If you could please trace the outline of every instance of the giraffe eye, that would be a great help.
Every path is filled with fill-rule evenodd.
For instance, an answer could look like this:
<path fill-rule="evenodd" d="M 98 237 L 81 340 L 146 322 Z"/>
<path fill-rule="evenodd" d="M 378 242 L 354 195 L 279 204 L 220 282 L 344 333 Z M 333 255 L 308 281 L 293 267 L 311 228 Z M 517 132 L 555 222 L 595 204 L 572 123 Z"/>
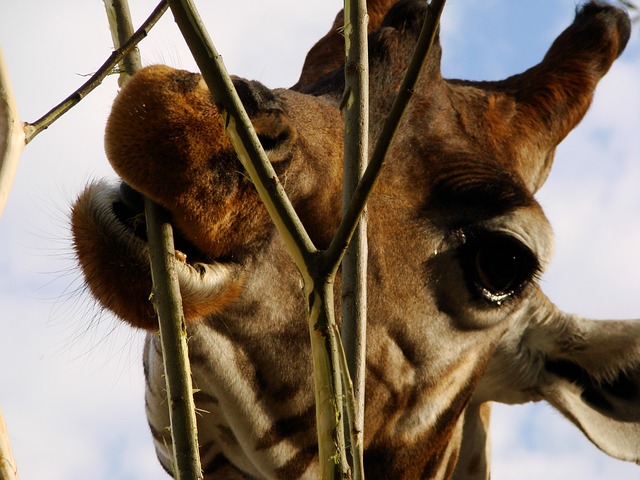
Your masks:
<path fill-rule="evenodd" d="M 507 234 L 483 231 L 465 232 L 463 244 L 460 248 L 460 258 L 466 279 L 470 287 L 483 298 L 498 305 L 511 296 L 519 291 L 534 277 L 538 270 L 538 262 L 532 251 L 520 241 Z"/>

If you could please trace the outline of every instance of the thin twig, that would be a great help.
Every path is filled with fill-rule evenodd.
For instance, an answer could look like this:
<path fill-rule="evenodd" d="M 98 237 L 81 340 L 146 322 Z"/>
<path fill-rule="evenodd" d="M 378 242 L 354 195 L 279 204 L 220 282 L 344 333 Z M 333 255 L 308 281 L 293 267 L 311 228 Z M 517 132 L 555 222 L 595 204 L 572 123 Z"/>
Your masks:
<path fill-rule="evenodd" d="M 319 460 L 322 480 L 345 480 L 351 478 L 345 439 L 344 405 L 345 389 L 353 394 L 345 363 L 341 361 L 344 357 L 339 331 L 335 320 L 334 285 L 332 280 L 327 279 L 317 282 L 309 300 L 309 328 L 313 361 Z M 353 405 L 353 397 L 347 403 Z"/>
<path fill-rule="evenodd" d="M 203 478 L 199 453 L 197 427 L 190 366 L 187 347 L 187 335 L 179 284 L 175 270 L 175 252 L 172 227 L 169 221 L 169 213 L 149 199 L 145 197 L 145 212 L 153 289 L 152 300 L 159 320 L 160 336 L 167 389 L 169 415 L 171 428 L 175 478 L 179 480 L 195 480 Z M 118 47 L 134 34 L 127 0 L 104 0 L 115 46 Z M 139 52 L 133 48 L 123 59 L 120 80 L 121 87 L 142 67 Z"/>
<path fill-rule="evenodd" d="M 133 29 L 128 5 L 126 0 L 103 0 L 104 2 L 109 23 L 113 43 L 116 48 L 128 41 L 133 34 Z M 122 88 L 134 73 L 141 69 L 142 64 L 139 50 L 136 46 L 126 53 L 123 58 L 118 64 L 119 72 L 119 78 L 118 85 Z"/>
<path fill-rule="evenodd" d="M 168 7 L 166 0 L 161 0 L 158 5 L 149 17 L 142 25 L 121 47 L 116 49 L 96 72 L 80 87 L 59 104 L 33 123 L 25 123 L 25 132 L 26 136 L 25 143 L 29 143 L 33 138 L 46 129 L 61 116 L 77 104 L 89 93 L 102 83 L 107 76 L 112 73 L 116 65 L 121 62 L 127 53 L 134 49 L 139 42 L 147 36 L 149 31 L 161 17 Z"/>
<path fill-rule="evenodd" d="M 174 456 L 174 475 L 177 480 L 194 480 L 203 478 L 201 468 L 191 374 L 187 348 L 187 334 L 179 286 L 175 269 L 175 254 L 172 230 L 166 211 L 145 197 L 145 212 L 152 271 L 153 291 L 153 301 L 159 320 L 163 359 L 167 388 L 168 404 Z"/>

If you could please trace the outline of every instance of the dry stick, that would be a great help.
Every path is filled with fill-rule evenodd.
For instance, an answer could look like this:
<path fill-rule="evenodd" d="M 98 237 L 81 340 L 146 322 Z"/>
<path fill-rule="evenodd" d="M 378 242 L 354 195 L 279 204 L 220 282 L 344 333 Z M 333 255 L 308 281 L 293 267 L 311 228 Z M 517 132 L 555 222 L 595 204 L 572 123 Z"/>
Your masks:
<path fill-rule="evenodd" d="M 174 461 L 174 477 L 179 480 L 203 479 L 199 453 L 197 427 L 187 343 L 187 334 L 178 279 L 175 269 L 175 253 L 172 229 L 167 211 L 145 197 L 145 210 L 153 289 L 152 299 L 159 321 L 160 333 L 166 382 Z M 105 0 L 113 40 L 116 47 L 134 34 L 127 0 Z M 141 62 L 138 50 L 134 49 L 123 60 L 119 82 L 122 87 L 133 74 L 141 68 Z"/>
<path fill-rule="evenodd" d="M 355 409 L 350 437 L 356 441 L 351 446 L 354 478 L 363 478 L 363 453 L 364 401 L 366 358 L 367 278 L 367 217 L 365 208 L 342 262 L 342 318 L 341 333 L 346 358 L 350 375 L 353 385 Z M 344 96 L 345 120 L 343 202 L 343 211 L 347 208 L 354 192 L 366 168 L 368 153 L 369 102 L 367 28 L 368 21 L 366 0 L 344 0 L 344 29 L 346 58 L 345 69 L 345 92 Z"/>
<path fill-rule="evenodd" d="M 376 143 L 366 171 L 353 196 L 336 234 L 324 255 L 328 262 L 338 262 L 347 246 L 355 228 L 356 223 L 376 182 L 397 131 L 403 114 L 412 96 L 417 82 L 434 40 L 442 11 L 446 0 L 432 0 L 429 5 L 417 43 L 411 60 L 397 96 L 385 121 Z"/>
<path fill-rule="evenodd" d="M 175 266 L 175 254 L 172 230 L 166 211 L 148 199 L 145 199 L 145 213 L 147 220 L 147 230 L 151 260 L 153 289 L 153 302 L 159 318 L 164 367 L 167 386 L 167 393 L 174 457 L 174 475 L 176 479 L 182 480 L 203 479 L 201 467 L 198 444 L 197 426 L 187 347 L 187 333 L 182 308 L 182 304 Z"/>
<path fill-rule="evenodd" d="M 20 120 L 17 107 L 11 86 L 8 69 L 5 62 L 1 48 L 0 50 L 0 215 L 3 212 L 17 169 L 20 156 L 25 145 L 25 136 L 23 124 Z"/>
<path fill-rule="evenodd" d="M 127 41 L 134 33 L 129 9 L 127 0 L 103 0 L 105 5 L 107 15 L 113 44 L 116 48 Z M 118 85 L 122 88 L 128 81 L 142 66 L 139 50 L 136 46 L 127 53 L 119 63 L 119 74 Z"/>
<path fill-rule="evenodd" d="M 59 104 L 53 108 L 39 119 L 32 123 L 25 123 L 25 130 L 26 138 L 25 143 L 29 143 L 33 138 L 47 128 L 61 116 L 81 101 L 84 97 L 101 84 L 106 77 L 113 72 L 116 65 L 121 62 L 125 55 L 134 48 L 143 39 L 147 36 L 149 31 L 161 17 L 168 7 L 166 0 L 161 0 L 159 4 L 152 13 L 142 25 L 120 48 L 116 49 L 97 71 L 80 87 Z"/>
<path fill-rule="evenodd" d="M 1 409 L 0 412 L 0 480 L 18 480 L 17 465 L 13 456 L 10 445 L 7 431 L 4 422 Z"/>

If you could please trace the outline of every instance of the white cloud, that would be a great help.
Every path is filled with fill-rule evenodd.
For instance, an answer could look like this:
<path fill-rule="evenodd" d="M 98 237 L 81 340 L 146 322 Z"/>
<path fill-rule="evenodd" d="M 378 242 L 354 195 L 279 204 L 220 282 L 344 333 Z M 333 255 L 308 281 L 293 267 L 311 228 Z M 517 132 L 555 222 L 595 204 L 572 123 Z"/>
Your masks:
<path fill-rule="evenodd" d="M 493 455 L 492 478 L 500 480 L 538 480 L 542 477 L 546 480 L 564 480 L 568 478 L 579 478 L 583 480 L 619 479 L 624 480 L 638 477 L 637 465 L 612 459 L 600 451 L 583 436 L 577 433 L 577 429 L 546 403 L 517 406 L 494 405 L 492 416 L 491 430 L 493 441 Z"/>
<path fill-rule="evenodd" d="M 637 88 L 637 80 L 640 76 L 639 42 L 637 36 L 632 39 L 629 50 L 612 69 L 599 86 L 591 109 L 583 121 L 558 149 L 549 180 L 538 196 L 556 232 L 556 255 L 544 280 L 545 289 L 563 307 L 569 310 L 598 317 L 635 317 L 639 315 L 635 293 L 640 282 L 640 272 L 632 266 L 640 263 L 640 253 L 637 248 L 640 241 L 640 220 L 638 213 L 640 206 L 640 139 L 634 127 L 640 117 L 640 94 Z"/>
<path fill-rule="evenodd" d="M 89 177 L 112 175 L 102 152 L 103 128 L 115 90 L 115 79 L 111 79 L 26 148 L 6 210 L 0 220 L 0 401 L 23 479 L 143 479 L 164 477 L 154 457 L 143 410 L 139 336 L 107 320 L 92 323 L 83 300 L 65 299 L 67 287 L 79 288 L 72 275 L 56 278 L 73 267 L 65 221 L 68 204 Z M 638 124 L 640 120 L 638 34 L 632 40 L 636 54 L 622 57 L 600 87 L 591 113 L 558 151 L 558 161 L 541 198 L 557 232 L 557 252 L 543 286 L 563 308 L 595 316 L 640 314 L 635 298 L 640 282 L 638 245 L 640 241 Z M 0 38 L 12 75 L 22 119 L 32 121 L 85 80 L 77 74 L 91 73 L 109 53 L 110 41 L 101 3 L 82 0 L 12 2 L 0 16 Z M 230 71 L 277 87 L 295 83 L 307 48 L 329 28 L 340 2 L 310 1 L 226 2 L 199 2 L 212 36 Z M 568 470 L 586 480 L 638 476 L 630 466 L 606 458 L 587 443 L 577 430 L 548 409 L 529 407 L 498 407 L 494 417 L 494 479 L 569 478 Z M 473 57 L 490 71 L 485 77 L 502 75 L 517 68 L 511 60 L 533 42 L 538 52 L 549 46 L 531 41 L 521 23 L 529 18 L 525 12 L 506 32 L 488 31 L 487 18 L 505 8 L 507 0 L 485 2 L 450 0 L 445 17 L 445 61 L 458 60 L 457 76 L 469 76 Z M 143 58 L 150 63 L 165 60 L 178 67 L 194 68 L 190 55 L 176 35 L 172 19 L 168 16 L 142 45 Z M 572 15 L 574 0 L 560 3 L 563 10 L 538 28 L 542 37 Z M 148 13 L 148 2 L 132 2 L 133 15 L 139 23 Z M 519 2 L 540 13 L 551 6 Z M 523 62 L 536 62 L 535 53 L 522 52 Z M 506 36 L 521 28 L 518 42 Z M 503 42 L 492 50 L 492 42 Z"/>

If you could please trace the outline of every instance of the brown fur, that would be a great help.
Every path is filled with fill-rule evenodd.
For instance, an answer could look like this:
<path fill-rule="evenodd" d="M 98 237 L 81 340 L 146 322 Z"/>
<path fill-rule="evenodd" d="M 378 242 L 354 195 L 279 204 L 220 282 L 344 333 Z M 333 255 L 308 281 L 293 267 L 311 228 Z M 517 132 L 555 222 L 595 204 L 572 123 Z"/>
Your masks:
<path fill-rule="evenodd" d="M 451 478 L 460 451 L 465 452 L 463 428 L 467 409 L 503 336 L 541 297 L 534 278 L 550 258 L 550 226 L 533 196 L 548 174 L 555 147 L 586 113 L 596 84 L 623 48 L 629 35 L 628 18 L 618 10 L 591 4 L 579 12 L 574 23 L 556 41 L 543 61 L 528 71 L 500 82 L 449 81 L 440 77 L 440 46 L 436 43 L 369 206 L 369 325 L 365 443 L 367 478 Z M 128 185 L 167 208 L 184 243 L 176 247 L 187 254 L 187 259 L 232 269 L 214 298 L 192 296 L 199 306 L 194 310 L 185 298 L 195 382 L 212 388 L 198 399 L 216 412 L 201 418 L 200 430 L 210 435 L 210 478 L 223 478 L 221 472 L 250 475 L 259 458 L 288 442 L 297 448 L 294 457 L 273 463 L 273 472 L 285 479 L 311 474 L 316 456 L 308 342 L 300 280 L 267 214 L 227 140 L 221 115 L 199 76 L 161 66 L 148 67 L 133 78 L 116 100 L 107 126 L 106 149 L 110 162 Z M 331 32 L 310 53 L 299 83 L 293 90 L 269 90 L 257 83 L 236 79 L 235 84 L 280 179 L 317 247 L 326 247 L 339 222 L 343 138 L 339 102 L 343 84 L 341 68 L 331 71 L 343 54 L 337 43 L 340 14 Z M 130 227 L 117 231 L 95 212 L 95 188 L 89 187 L 74 206 L 72 223 L 78 259 L 96 299 L 134 326 L 156 330 L 156 320 L 147 298 L 150 291 L 143 240 L 135 239 Z M 374 139 L 402 79 L 426 9 L 425 2 L 404 0 L 390 7 L 390 1 L 371 2 L 371 101 L 371 132 Z M 518 282 L 503 292 L 485 279 L 493 274 L 484 257 L 501 259 L 496 250 L 515 246 L 520 261 Z M 269 428 L 246 439 L 224 412 L 242 405 L 253 401 L 247 415 L 265 410 L 274 418 Z M 163 416 L 155 375 L 147 374 L 149 413 L 152 424 Z M 145 356 L 146 373 L 158 367 L 158 353 L 148 346 Z M 239 380 L 247 383 L 246 393 L 224 403 Z M 241 449 L 254 462 L 243 467 L 231 460 Z M 470 469 L 479 474 L 485 463 L 470 452 Z M 132 217 L 139 214 L 127 199 L 115 200 Z M 222 364 L 227 361 L 238 375 L 229 380 Z M 211 352 L 212 344 L 225 346 L 222 352 Z"/>

